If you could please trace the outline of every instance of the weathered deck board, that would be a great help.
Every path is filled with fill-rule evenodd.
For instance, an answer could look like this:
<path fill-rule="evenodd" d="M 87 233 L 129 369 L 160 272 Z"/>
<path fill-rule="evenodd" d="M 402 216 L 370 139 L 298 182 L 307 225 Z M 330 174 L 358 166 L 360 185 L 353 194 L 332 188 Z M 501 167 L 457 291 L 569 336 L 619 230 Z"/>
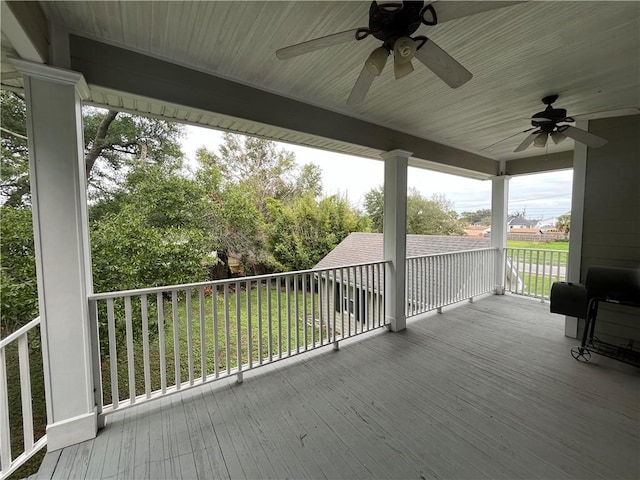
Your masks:
<path fill-rule="evenodd" d="M 578 342 L 563 337 L 563 317 L 549 314 L 547 305 L 513 296 L 487 298 L 410 321 L 406 332 L 392 334 L 381 331 L 342 344 L 339 353 L 327 348 L 246 373 L 242 386 L 228 379 L 113 414 L 95 440 L 46 455 L 38 478 L 472 478 L 519 479 L 542 478 L 640 478 L 640 371 L 596 355 L 590 364 L 578 363 L 569 356 L 569 348 Z"/>

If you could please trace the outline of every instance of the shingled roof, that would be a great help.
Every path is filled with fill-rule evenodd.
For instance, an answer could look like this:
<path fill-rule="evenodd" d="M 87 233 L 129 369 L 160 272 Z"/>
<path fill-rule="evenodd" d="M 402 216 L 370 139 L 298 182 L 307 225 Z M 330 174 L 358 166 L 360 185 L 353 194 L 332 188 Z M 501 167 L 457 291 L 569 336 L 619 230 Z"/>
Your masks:
<path fill-rule="evenodd" d="M 383 261 L 383 233 L 370 233 L 354 232 L 349 235 L 317 264 L 314 269 L 330 268 L 361 263 Z M 485 238 L 466 236 L 413 235 L 409 234 L 407 238 L 407 257 L 427 255 L 485 248 L 490 248 L 490 240 Z"/>

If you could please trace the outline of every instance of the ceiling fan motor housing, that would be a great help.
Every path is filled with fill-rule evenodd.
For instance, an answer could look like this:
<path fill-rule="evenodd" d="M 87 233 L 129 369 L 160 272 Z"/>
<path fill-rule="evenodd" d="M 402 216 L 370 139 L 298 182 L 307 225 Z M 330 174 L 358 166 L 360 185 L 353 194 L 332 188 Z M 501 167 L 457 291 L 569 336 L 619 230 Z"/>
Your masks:
<path fill-rule="evenodd" d="M 388 11 L 380 8 L 375 0 L 370 5 L 369 18 L 369 29 L 371 34 L 378 39 L 384 42 L 384 46 L 390 51 L 393 50 L 395 40 L 401 37 L 409 37 L 421 26 L 421 12 L 424 6 L 424 1 L 403 1 L 403 8 L 393 11 Z"/>

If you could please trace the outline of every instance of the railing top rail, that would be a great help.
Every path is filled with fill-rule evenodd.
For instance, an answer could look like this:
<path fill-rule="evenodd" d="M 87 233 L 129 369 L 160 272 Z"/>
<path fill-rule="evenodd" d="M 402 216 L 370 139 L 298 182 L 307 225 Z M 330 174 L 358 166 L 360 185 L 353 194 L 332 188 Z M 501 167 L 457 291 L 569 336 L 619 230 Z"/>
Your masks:
<path fill-rule="evenodd" d="M 209 286 L 240 283 L 250 281 L 290 277 L 295 275 L 316 273 L 341 269 L 389 263 L 381 259 L 380 261 L 367 262 L 319 269 L 312 269 L 296 271 L 236 278 L 192 283 L 175 285 L 146 288 L 93 294 L 88 296 L 88 300 L 103 300 L 112 298 L 125 297 L 137 295 L 149 294 L 203 287 Z"/>
<path fill-rule="evenodd" d="M 511 247 L 506 247 L 506 250 L 528 251 L 541 251 L 557 253 L 568 253 L 568 251 L 564 250 L 545 249 L 539 248 L 531 248 Z"/>
<path fill-rule="evenodd" d="M 407 257 L 406 260 L 418 259 L 422 258 L 433 257 L 458 254 L 471 252 L 488 251 L 494 251 L 499 249 L 496 247 L 487 247 L 485 248 L 473 249 L 456 251 L 435 253 L 433 254 L 422 255 Z"/>
<path fill-rule="evenodd" d="M 39 316 L 34 319 L 6 337 L 0 340 L 0 349 L 4 348 L 9 344 L 16 340 L 23 335 L 33 328 L 40 324 L 40 318 Z"/>

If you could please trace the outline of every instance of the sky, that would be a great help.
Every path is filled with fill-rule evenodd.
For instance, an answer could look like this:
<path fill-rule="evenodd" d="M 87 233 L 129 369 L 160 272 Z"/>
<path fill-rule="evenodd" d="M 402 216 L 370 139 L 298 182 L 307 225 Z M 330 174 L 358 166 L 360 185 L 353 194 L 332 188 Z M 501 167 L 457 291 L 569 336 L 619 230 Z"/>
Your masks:
<path fill-rule="evenodd" d="M 352 205 L 362 209 L 364 194 L 369 190 L 383 184 L 383 162 L 294 145 L 276 142 L 279 147 L 295 152 L 297 164 L 314 163 L 322 169 L 322 183 L 325 195 L 338 194 L 347 195 Z M 572 170 L 566 170 L 551 173 L 513 177 L 509 182 L 509 213 L 525 211 L 527 218 L 542 219 L 556 217 L 570 211 L 572 179 Z M 445 195 L 453 204 L 457 213 L 491 208 L 491 182 L 472 179 L 410 167 L 408 173 L 408 188 L 415 188 L 427 198 L 436 193 Z M 217 152 L 224 133 L 216 130 L 192 126 L 185 126 L 186 136 L 181 144 L 190 164 L 195 166 L 195 151 L 202 146 Z"/>

